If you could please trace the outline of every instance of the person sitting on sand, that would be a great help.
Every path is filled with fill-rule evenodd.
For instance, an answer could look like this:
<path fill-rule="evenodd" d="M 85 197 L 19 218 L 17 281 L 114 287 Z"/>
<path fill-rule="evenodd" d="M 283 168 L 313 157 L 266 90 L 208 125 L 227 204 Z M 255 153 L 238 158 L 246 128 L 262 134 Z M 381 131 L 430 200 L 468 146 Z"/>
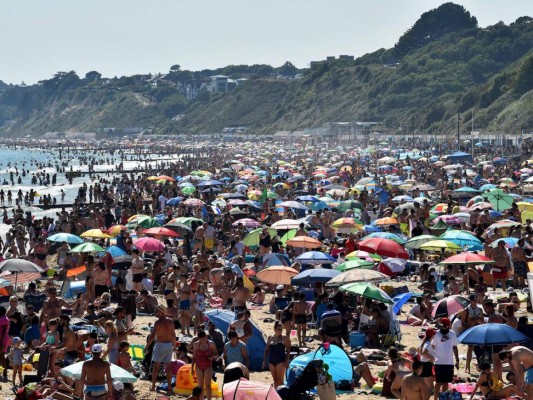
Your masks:
<path fill-rule="evenodd" d="M 505 399 L 512 396 L 516 396 L 522 399 L 527 399 L 527 396 L 525 392 L 521 391 L 514 384 L 504 385 L 499 379 L 496 372 L 492 371 L 489 363 L 484 362 L 479 365 L 479 369 L 481 372 L 475 387 L 469 400 L 472 400 L 475 393 L 479 390 L 486 399 Z"/>

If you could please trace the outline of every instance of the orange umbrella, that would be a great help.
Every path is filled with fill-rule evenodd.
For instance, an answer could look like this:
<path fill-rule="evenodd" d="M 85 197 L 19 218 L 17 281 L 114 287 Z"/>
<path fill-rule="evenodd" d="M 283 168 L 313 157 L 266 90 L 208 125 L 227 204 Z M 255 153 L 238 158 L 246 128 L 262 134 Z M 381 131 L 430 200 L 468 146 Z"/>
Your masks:
<path fill-rule="evenodd" d="M 157 177 L 157 180 L 164 180 L 174 182 L 175 182 L 177 181 L 173 178 L 169 176 L 161 175 Z"/>
<path fill-rule="evenodd" d="M 67 277 L 73 277 L 78 275 L 86 271 L 86 265 L 82 265 L 82 266 L 68 270 L 66 276 Z"/>
<path fill-rule="evenodd" d="M 318 248 L 322 246 L 322 243 L 316 239 L 311 237 L 305 236 L 298 236 L 287 241 L 286 244 L 296 248 L 302 248 L 309 249 Z"/>
<path fill-rule="evenodd" d="M 177 237 L 180 235 L 179 234 L 172 230 L 167 228 L 161 227 L 153 227 L 151 228 L 142 230 L 141 233 L 147 235 L 153 235 L 168 236 Z"/>
<path fill-rule="evenodd" d="M 384 217 L 386 218 L 382 218 L 375 221 L 375 225 L 394 225 L 398 224 L 398 222 L 395 218 L 389 217 Z"/>
<path fill-rule="evenodd" d="M 290 285 L 292 277 L 297 275 L 298 271 L 290 267 L 282 266 L 279 265 L 266 268 L 256 274 L 256 277 L 264 283 Z"/>

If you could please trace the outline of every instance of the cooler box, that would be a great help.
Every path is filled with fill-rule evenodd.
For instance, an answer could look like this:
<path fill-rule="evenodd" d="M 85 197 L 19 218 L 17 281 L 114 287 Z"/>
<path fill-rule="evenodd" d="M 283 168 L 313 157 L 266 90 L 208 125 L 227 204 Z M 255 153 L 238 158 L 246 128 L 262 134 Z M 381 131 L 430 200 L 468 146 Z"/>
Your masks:
<path fill-rule="evenodd" d="M 349 344 L 351 348 L 355 348 L 364 347 L 366 340 L 366 335 L 362 333 L 358 332 L 351 332 L 349 336 Z"/>

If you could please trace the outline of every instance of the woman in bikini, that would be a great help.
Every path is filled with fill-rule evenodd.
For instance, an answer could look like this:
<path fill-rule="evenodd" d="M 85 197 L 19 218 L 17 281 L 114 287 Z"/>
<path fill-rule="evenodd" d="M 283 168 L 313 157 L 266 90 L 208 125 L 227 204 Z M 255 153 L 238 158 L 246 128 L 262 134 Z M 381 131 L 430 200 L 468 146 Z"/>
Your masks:
<path fill-rule="evenodd" d="M 527 398 L 526 393 L 522 392 L 514 385 L 510 385 L 504 386 L 502 382 L 498 378 L 495 372 L 491 370 L 491 367 L 489 363 L 481 363 L 479 367 L 481 373 L 470 398 L 472 400 L 479 388 L 485 399 L 505 399 L 512 396 L 516 396 L 523 399 Z"/>
<path fill-rule="evenodd" d="M 403 377 L 411 372 L 411 361 L 400 356 L 400 355 L 397 349 L 393 347 L 389 349 L 388 354 L 389 359 L 391 360 L 388 368 L 385 373 L 385 379 L 390 381 L 392 372 L 396 373 L 395 377 L 391 384 L 391 392 L 395 398 L 400 399 L 401 397 L 401 385 Z"/>
<path fill-rule="evenodd" d="M 267 340 L 264 355 L 263 368 L 265 369 L 267 365 L 267 362 L 274 381 L 274 388 L 284 384 L 285 373 L 288 366 L 290 355 L 290 337 L 286 335 L 283 335 L 283 324 L 279 321 L 274 322 L 274 335 L 269 336 Z"/>
<path fill-rule="evenodd" d="M 215 344 L 207 338 L 206 332 L 202 330 L 198 330 L 198 341 L 194 343 L 192 353 L 193 355 L 191 371 L 193 375 L 196 373 L 198 385 L 203 388 L 208 400 L 211 400 L 212 394 L 211 388 L 212 370 L 212 361 L 218 357 L 218 353 Z M 200 400 L 204 400 L 204 394 L 202 393 Z"/>

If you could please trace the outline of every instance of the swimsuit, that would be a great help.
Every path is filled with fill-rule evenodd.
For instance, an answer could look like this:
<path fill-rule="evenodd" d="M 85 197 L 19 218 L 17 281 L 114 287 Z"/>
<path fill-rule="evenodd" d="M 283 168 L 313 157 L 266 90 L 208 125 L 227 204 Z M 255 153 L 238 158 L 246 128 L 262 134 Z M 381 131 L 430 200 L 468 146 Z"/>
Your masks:
<path fill-rule="evenodd" d="M 203 351 L 198 348 L 196 352 L 196 364 L 197 368 L 201 370 L 205 370 L 212 367 L 212 362 L 210 359 L 211 355 L 212 357 L 212 352 L 210 348 L 206 349 L 208 350 L 203 350 Z"/>
<path fill-rule="evenodd" d="M 307 322 L 307 318 L 306 314 L 296 314 L 295 317 L 295 323 L 298 324 L 306 324 Z"/>
<path fill-rule="evenodd" d="M 86 400 L 87 399 L 99 399 L 105 396 L 107 397 L 107 392 L 106 385 L 85 385 L 85 389 L 84 391 Z"/>
<path fill-rule="evenodd" d="M 66 351 L 64 361 L 65 366 L 68 366 L 75 363 L 78 358 L 78 351 L 76 350 L 72 350 L 70 351 Z"/>
<path fill-rule="evenodd" d="M 191 306 L 191 303 L 189 299 L 185 300 L 181 300 L 179 305 L 179 309 L 182 310 L 190 310 Z"/>
<path fill-rule="evenodd" d="M 269 345 L 268 362 L 273 365 L 276 366 L 281 363 L 284 363 L 286 359 L 286 348 L 285 344 L 281 341 L 280 342 L 273 344 L 272 343 Z"/>

